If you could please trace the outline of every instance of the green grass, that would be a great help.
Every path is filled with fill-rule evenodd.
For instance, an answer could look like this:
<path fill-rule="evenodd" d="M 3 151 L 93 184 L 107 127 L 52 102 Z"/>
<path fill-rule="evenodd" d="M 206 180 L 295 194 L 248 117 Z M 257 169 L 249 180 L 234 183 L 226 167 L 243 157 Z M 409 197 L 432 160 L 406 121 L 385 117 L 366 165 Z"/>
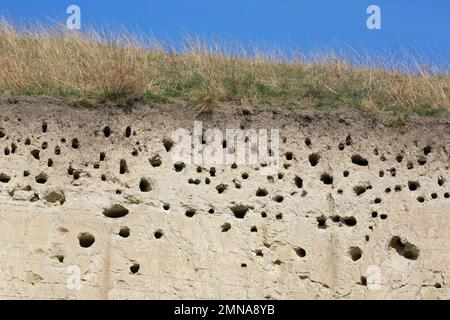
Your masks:
<path fill-rule="evenodd" d="M 292 110 L 311 108 L 324 109 L 346 107 L 358 109 L 373 114 L 389 111 L 395 114 L 414 114 L 430 117 L 441 117 L 450 111 L 450 77 L 447 69 L 443 68 L 439 74 L 429 70 L 435 70 L 437 66 L 423 65 L 415 58 L 407 54 L 401 60 L 388 65 L 382 58 L 364 56 L 357 59 L 353 56 L 338 55 L 332 52 L 322 52 L 309 59 L 299 58 L 287 60 L 282 54 L 273 54 L 255 51 L 253 55 L 234 55 L 223 46 L 199 42 L 190 42 L 182 53 L 166 50 L 164 45 L 154 41 L 150 46 L 125 35 L 108 35 L 108 40 L 93 30 L 82 34 L 38 26 L 37 30 L 18 29 L 5 22 L 0 22 L 0 95 L 52 96 L 65 99 L 82 101 L 86 105 L 95 106 L 107 101 L 119 102 L 136 98 L 153 103 L 167 103 L 184 100 L 200 111 L 207 111 L 222 104 L 232 103 L 239 104 L 284 106 Z"/>
<path fill-rule="evenodd" d="M 149 92 L 145 92 L 143 96 L 146 101 L 157 103 L 167 103 L 170 101 L 167 97 Z"/>

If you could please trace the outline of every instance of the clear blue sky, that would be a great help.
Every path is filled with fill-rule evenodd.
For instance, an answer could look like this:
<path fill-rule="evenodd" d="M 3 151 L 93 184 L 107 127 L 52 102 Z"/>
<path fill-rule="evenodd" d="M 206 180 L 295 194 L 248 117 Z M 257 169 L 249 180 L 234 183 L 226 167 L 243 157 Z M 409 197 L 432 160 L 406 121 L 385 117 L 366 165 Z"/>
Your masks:
<path fill-rule="evenodd" d="M 448 62 L 450 55 L 450 0 L 444 0 L 315 0 L 136 0 L 118 1 L 96 0 L 1 0 L 0 13 L 14 19 L 47 21 L 51 19 L 62 22 L 66 20 L 66 9 L 68 5 L 75 4 L 81 6 L 83 25 L 97 25 L 113 27 L 121 26 L 176 41 L 182 38 L 185 33 L 219 37 L 224 36 L 246 43 L 265 43 L 276 44 L 282 47 L 313 49 L 331 45 L 335 43 L 344 43 L 356 48 L 363 47 L 376 50 L 389 50 L 396 51 L 402 46 L 409 49 L 414 46 L 419 48 L 424 52 L 443 57 Z M 367 14 L 366 9 L 371 3 L 382 7 L 382 30 L 367 30 L 366 25 Z"/>

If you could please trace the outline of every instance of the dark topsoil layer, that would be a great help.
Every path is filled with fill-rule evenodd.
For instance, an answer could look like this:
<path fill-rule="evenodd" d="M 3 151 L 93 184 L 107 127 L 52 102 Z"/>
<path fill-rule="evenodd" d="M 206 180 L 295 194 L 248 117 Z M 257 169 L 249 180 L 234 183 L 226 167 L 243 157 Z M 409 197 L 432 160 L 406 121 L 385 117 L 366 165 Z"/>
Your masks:
<path fill-rule="evenodd" d="M 227 128 L 240 128 L 244 129 L 253 128 L 282 129 L 286 126 L 298 126 L 320 131 L 325 135 L 330 134 L 332 130 L 346 126 L 354 130 L 370 130 L 376 128 L 384 132 L 399 135 L 412 133 L 426 135 L 433 138 L 450 136 L 450 115 L 447 114 L 439 118 L 414 116 L 408 117 L 395 115 L 391 112 L 373 114 L 359 110 L 342 107 L 338 109 L 310 109 L 288 110 L 288 108 L 256 105 L 252 106 L 241 106 L 231 105 L 219 107 L 210 112 L 200 114 L 192 107 L 182 102 L 167 104 L 146 104 L 136 101 L 117 105 L 107 104 L 95 107 L 81 106 L 77 103 L 46 97 L 4 97 L 0 98 L 0 116 L 6 122 L 10 116 L 17 117 L 18 123 L 26 124 L 21 120 L 43 120 L 47 117 L 64 122 L 71 118 L 74 123 L 78 122 L 87 125 L 95 119 L 113 119 L 117 120 L 122 117 L 142 122 L 149 119 L 153 126 L 158 119 L 173 127 L 183 127 L 189 129 L 193 127 L 193 121 L 202 121 L 204 128 L 218 127 L 222 129 Z"/>

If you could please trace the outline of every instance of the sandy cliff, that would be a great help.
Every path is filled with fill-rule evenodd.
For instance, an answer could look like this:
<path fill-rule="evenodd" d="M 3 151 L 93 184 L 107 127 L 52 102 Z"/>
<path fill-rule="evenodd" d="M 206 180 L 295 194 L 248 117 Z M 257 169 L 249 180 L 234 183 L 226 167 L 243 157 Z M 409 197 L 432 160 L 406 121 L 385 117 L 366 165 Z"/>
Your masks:
<path fill-rule="evenodd" d="M 294 111 L 265 107 L 237 107 L 223 108 L 201 118 L 184 105 L 87 108 L 73 107 L 59 101 L 25 98 L 0 100 L 0 298 L 98 299 L 223 298 L 293 299 L 314 298 L 450 298 L 450 123 L 448 119 L 416 119 L 404 134 L 378 120 L 350 110 L 330 111 Z M 172 134 L 178 127 L 193 131 L 195 120 L 203 121 L 203 128 L 280 129 L 279 168 L 268 176 L 262 164 L 175 164 L 171 158 Z M 223 142 L 225 153 L 230 149 L 230 142 Z"/>

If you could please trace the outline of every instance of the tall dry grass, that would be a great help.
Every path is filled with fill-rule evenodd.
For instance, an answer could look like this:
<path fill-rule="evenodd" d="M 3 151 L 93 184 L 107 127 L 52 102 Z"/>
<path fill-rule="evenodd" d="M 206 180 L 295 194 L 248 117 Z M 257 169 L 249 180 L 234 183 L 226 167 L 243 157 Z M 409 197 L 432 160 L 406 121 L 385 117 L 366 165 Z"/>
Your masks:
<path fill-rule="evenodd" d="M 172 50 L 154 40 L 139 40 L 126 34 L 117 35 L 92 31 L 81 33 L 64 31 L 64 28 L 28 27 L 17 27 L 3 20 L 0 24 L 0 95 L 44 95 L 101 101 L 137 97 L 163 102 L 178 99 L 186 100 L 204 111 L 224 103 L 261 104 L 282 105 L 292 108 L 350 106 L 372 112 L 391 110 L 398 112 L 414 112 L 426 115 L 437 115 L 450 109 L 450 76 L 447 68 L 435 72 L 436 66 L 423 66 L 413 57 L 406 54 L 401 58 L 391 61 L 384 56 L 371 55 L 341 54 L 329 52 L 306 56 L 297 52 L 291 52 L 287 58 L 282 51 L 264 52 L 254 50 L 249 54 L 245 49 L 234 47 L 228 50 L 222 45 L 213 45 L 200 41 L 188 40 L 182 50 Z"/>

